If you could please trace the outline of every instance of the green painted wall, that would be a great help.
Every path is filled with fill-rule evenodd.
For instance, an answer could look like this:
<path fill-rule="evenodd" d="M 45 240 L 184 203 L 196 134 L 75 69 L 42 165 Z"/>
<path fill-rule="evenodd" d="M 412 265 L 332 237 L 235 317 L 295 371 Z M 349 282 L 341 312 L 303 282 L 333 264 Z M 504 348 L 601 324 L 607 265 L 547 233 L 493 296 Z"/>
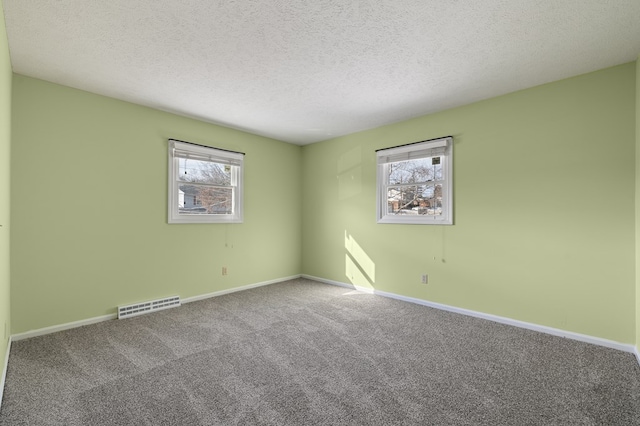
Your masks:
<path fill-rule="evenodd" d="M 12 332 L 17 333 L 113 313 L 116 306 L 175 294 L 188 297 L 299 274 L 301 267 L 300 147 L 14 74 L 11 203 L 13 238 L 11 242 L 12 314 Z M 245 220 L 243 224 L 209 224 L 167 225 L 167 142 L 170 137 L 245 152 Z M 223 266 L 229 268 L 227 277 L 220 274 Z"/>
<path fill-rule="evenodd" d="M 635 180 L 636 188 L 635 196 L 636 206 L 636 226 L 635 230 L 636 244 L 635 250 L 636 262 L 636 283 L 635 294 L 636 298 L 635 319 L 636 335 L 635 342 L 638 353 L 640 353 L 640 55 L 636 63 L 636 84 L 635 89 L 636 97 L 635 108 L 636 130 L 636 182 Z"/>
<path fill-rule="evenodd" d="M 12 73 L 2 5 L 0 1 L 0 377 L 3 371 L 10 330 L 10 157 L 11 135 L 11 99 Z"/>
<path fill-rule="evenodd" d="M 389 292 L 626 343 L 635 343 L 634 177 L 635 173 L 635 63 L 630 63 L 439 113 L 303 147 L 303 273 L 332 280 L 349 282 Z M 375 206 L 376 176 L 375 149 L 448 135 L 455 136 L 454 182 L 455 224 L 451 226 L 399 225 L 376 225 Z M 420 275 L 429 273 L 429 285 L 420 285 Z"/>

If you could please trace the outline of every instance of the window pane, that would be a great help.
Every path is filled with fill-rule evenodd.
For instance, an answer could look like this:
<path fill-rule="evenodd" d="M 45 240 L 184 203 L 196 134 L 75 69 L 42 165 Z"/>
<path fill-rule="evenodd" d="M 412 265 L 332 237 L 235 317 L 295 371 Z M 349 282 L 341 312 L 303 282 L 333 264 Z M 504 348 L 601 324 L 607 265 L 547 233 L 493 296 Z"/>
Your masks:
<path fill-rule="evenodd" d="M 233 188 L 214 188 L 202 186 L 188 185 L 179 185 L 179 214 L 233 214 Z"/>
<path fill-rule="evenodd" d="M 389 179 L 388 183 L 393 185 L 395 184 L 418 183 L 436 180 L 442 180 L 442 170 L 441 157 L 430 157 L 399 162 L 389 164 Z"/>
<path fill-rule="evenodd" d="M 387 210 L 386 214 L 403 215 L 423 215 L 438 216 L 442 215 L 442 184 L 435 185 L 422 185 L 394 187 L 388 187 L 387 192 Z"/>
<path fill-rule="evenodd" d="M 400 224 L 453 225 L 453 183 L 453 137 L 445 137 L 377 150 L 377 191 L 376 202 L 377 222 L 383 224 L 395 223 Z"/>
<path fill-rule="evenodd" d="M 417 211 L 412 210 L 417 199 L 417 186 L 405 186 L 401 187 L 388 187 L 387 194 L 387 214 L 393 214 L 397 215 L 406 214 L 417 214 Z"/>
<path fill-rule="evenodd" d="M 442 184 L 438 184 L 434 186 L 421 186 L 422 195 L 419 204 L 418 214 L 433 216 L 442 216 Z"/>
<path fill-rule="evenodd" d="M 189 159 L 179 158 L 178 180 L 185 182 L 191 182 L 206 183 L 218 185 L 231 185 L 231 166 L 227 164 L 223 164 L 212 162 Z"/>

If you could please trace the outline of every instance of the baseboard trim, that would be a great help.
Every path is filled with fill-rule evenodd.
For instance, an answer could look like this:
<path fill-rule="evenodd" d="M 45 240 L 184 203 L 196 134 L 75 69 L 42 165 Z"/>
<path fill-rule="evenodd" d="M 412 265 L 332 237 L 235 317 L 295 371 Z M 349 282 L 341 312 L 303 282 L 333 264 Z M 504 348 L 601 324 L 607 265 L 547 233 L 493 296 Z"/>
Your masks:
<path fill-rule="evenodd" d="M 117 318 L 117 314 L 110 314 L 62 324 L 29 331 L 12 335 L 13 341 L 17 341 L 49 334 L 105 321 L 112 320 Z M 294 279 L 300 278 L 302 275 L 296 275 L 285 277 L 238 287 L 201 295 L 186 298 L 181 300 L 183 304 L 218 296 L 268 285 Z"/>
<path fill-rule="evenodd" d="M 269 285 L 291 280 L 301 278 L 301 275 L 295 275 L 293 276 L 285 277 L 276 279 L 247 285 L 218 291 L 201 295 L 186 298 L 181 301 L 184 304 L 215 297 L 251 289 Z"/>
<path fill-rule="evenodd" d="M 452 306 L 415 298 L 377 290 L 369 288 L 356 286 L 351 284 L 303 274 L 302 277 L 308 279 L 342 287 L 353 289 L 364 292 L 417 304 L 455 313 L 479 318 L 495 322 L 527 329 L 556 336 L 593 344 L 635 354 L 640 365 L 640 354 L 635 346 L 592 336 L 549 327 L 508 318 Z"/>
<path fill-rule="evenodd" d="M 12 335 L 13 341 L 17 341 L 40 336 L 88 325 L 110 320 L 118 318 L 115 313 L 113 314 L 105 315 L 67 323 L 46 327 Z"/>
<path fill-rule="evenodd" d="M 4 388 L 6 377 L 8 367 L 8 363 L 10 351 L 11 349 L 12 337 L 10 336 L 8 340 L 6 353 L 5 356 L 4 363 L 2 371 L 2 374 L 0 378 L 0 409 L 1 411 L 3 396 Z"/>

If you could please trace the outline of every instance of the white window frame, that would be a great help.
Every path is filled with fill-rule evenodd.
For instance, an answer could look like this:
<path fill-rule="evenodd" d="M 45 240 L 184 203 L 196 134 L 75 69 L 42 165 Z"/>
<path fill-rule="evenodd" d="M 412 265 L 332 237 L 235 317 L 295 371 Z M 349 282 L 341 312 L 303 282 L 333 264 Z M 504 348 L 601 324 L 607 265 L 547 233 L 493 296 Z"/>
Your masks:
<path fill-rule="evenodd" d="M 377 195 L 376 199 L 377 209 L 377 222 L 384 224 L 416 224 L 439 225 L 453 225 L 453 138 L 449 136 L 442 138 L 434 139 L 400 146 L 377 150 Z M 438 181 L 442 186 L 442 212 L 441 216 L 388 214 L 388 186 L 398 186 L 389 184 L 389 164 L 416 159 L 440 155 L 443 172 L 443 181 Z"/>
<path fill-rule="evenodd" d="M 176 140 L 170 138 L 168 153 L 168 223 L 173 224 L 198 223 L 243 223 L 243 183 L 244 153 L 219 149 Z M 231 185 L 233 197 L 232 206 L 232 214 L 191 214 L 179 213 L 180 188 L 185 182 L 178 180 L 179 164 L 179 158 L 191 158 L 201 161 L 209 161 L 231 165 Z"/>

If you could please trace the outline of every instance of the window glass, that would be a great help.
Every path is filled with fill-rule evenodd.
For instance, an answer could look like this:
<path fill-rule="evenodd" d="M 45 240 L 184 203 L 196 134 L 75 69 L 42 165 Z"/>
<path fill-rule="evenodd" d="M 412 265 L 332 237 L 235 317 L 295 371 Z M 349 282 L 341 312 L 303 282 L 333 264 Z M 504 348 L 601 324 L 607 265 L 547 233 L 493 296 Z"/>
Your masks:
<path fill-rule="evenodd" d="M 244 154 L 226 151 L 178 141 L 169 140 L 169 223 L 206 223 L 243 222 L 242 186 L 243 164 Z"/>
<path fill-rule="evenodd" d="M 453 224 L 453 185 L 452 178 L 453 156 L 452 137 L 444 138 L 391 148 L 377 151 L 378 165 L 378 223 Z"/>

